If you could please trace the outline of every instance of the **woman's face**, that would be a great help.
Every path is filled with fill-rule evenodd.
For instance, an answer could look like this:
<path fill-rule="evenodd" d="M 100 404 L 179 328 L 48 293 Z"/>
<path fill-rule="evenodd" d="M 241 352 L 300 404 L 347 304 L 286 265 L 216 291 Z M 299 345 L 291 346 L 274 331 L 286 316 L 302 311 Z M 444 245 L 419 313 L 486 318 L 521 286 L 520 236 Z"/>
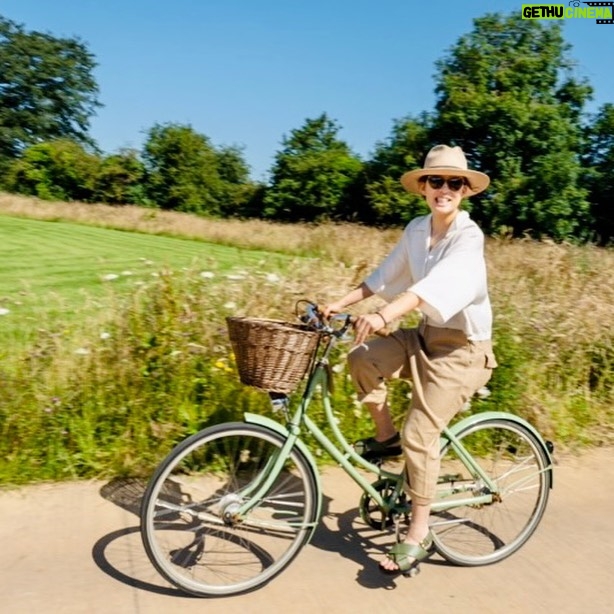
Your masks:
<path fill-rule="evenodd" d="M 459 209 L 462 199 L 466 194 L 468 189 L 462 177 L 458 177 L 451 175 L 430 175 L 422 184 L 422 192 L 433 215 L 442 216 L 447 216 L 454 213 Z"/>

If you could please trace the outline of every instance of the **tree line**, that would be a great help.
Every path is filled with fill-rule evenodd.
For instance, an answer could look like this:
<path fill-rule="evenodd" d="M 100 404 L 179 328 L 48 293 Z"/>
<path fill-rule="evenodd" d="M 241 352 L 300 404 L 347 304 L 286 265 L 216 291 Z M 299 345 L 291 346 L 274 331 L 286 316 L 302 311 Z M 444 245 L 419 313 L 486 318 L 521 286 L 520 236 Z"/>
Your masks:
<path fill-rule="evenodd" d="M 368 159 L 362 159 L 339 137 L 340 125 L 325 112 L 284 135 L 265 183 L 252 181 L 241 147 L 214 145 L 208 137 L 183 124 L 159 123 L 147 130 L 141 150 L 125 149 L 109 154 L 101 152 L 87 131 L 92 117 L 100 106 L 98 87 L 92 75 L 96 59 L 81 40 L 25 30 L 23 26 L 0 16 L 0 186 L 3 190 L 53 200 L 131 204 L 219 217 L 254 217 L 288 222 L 336 220 L 375 225 L 401 225 L 425 210 L 423 200 L 402 190 L 398 179 L 405 170 L 422 165 L 426 152 L 435 143 L 459 144 L 468 155 L 470 166 L 489 174 L 493 185 L 466 205 L 487 234 L 612 243 L 614 236 L 614 104 L 608 102 L 591 115 L 585 109 L 594 92 L 587 79 L 575 77 L 570 45 L 565 42 L 562 25 L 491 13 L 474 20 L 472 31 L 462 36 L 436 63 L 435 89 L 436 101 L 433 110 L 393 120 L 390 135 L 376 143 Z"/>

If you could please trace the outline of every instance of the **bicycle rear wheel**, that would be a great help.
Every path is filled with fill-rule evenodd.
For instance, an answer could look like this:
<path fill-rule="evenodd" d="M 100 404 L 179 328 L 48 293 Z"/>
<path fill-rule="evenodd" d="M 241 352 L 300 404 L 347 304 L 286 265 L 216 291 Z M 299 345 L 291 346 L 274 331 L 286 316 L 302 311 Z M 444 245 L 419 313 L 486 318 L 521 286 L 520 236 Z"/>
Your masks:
<path fill-rule="evenodd" d="M 233 595 L 252 590 L 268 582 L 291 562 L 309 538 L 317 520 L 319 491 L 312 467 L 301 451 L 295 447 L 263 496 L 256 501 L 257 492 L 285 441 L 282 436 L 261 426 L 229 422 L 206 429 L 180 443 L 159 466 L 148 484 L 141 507 L 141 535 L 146 552 L 153 565 L 171 583 L 189 593 L 201 596 Z M 244 515 L 238 516 L 238 509 L 247 502 L 256 504 Z"/>
<path fill-rule="evenodd" d="M 476 566 L 494 563 L 506 558 L 521 547 L 535 531 L 545 511 L 551 485 L 551 469 L 548 458 L 540 442 L 531 431 L 514 421 L 495 418 L 471 425 L 457 434 L 463 445 L 479 463 L 488 476 L 495 482 L 497 490 L 491 503 L 468 504 L 461 507 L 432 513 L 431 521 L 436 550 L 448 561 L 462 566 Z M 466 499 L 487 493 L 487 486 L 480 480 L 473 477 L 458 456 L 449 442 L 442 450 L 439 489 L 448 493 L 448 498 Z"/>

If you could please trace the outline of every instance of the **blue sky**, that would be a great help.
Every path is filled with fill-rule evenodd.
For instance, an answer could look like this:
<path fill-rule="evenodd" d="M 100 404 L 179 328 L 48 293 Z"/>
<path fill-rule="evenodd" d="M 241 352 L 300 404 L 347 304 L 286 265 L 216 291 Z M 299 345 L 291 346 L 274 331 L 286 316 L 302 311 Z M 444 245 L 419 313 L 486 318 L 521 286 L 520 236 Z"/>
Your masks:
<path fill-rule="evenodd" d="M 141 148 L 145 132 L 156 123 L 174 122 L 189 124 L 215 145 L 241 145 L 254 179 L 265 179 L 283 137 L 324 111 L 342 127 L 338 135 L 359 155 L 367 158 L 376 143 L 390 136 L 393 120 L 433 109 L 435 64 L 472 26 L 472 20 L 489 12 L 519 13 L 523 0 L 436 0 L 426 1 L 396 0 L 59 0 L 1 0 L 0 14 L 33 30 L 45 31 L 57 37 L 80 37 L 99 62 L 95 73 L 103 106 L 91 123 L 91 135 L 107 154 L 124 147 Z M 587 78 L 596 91 L 589 112 L 614 99 L 614 25 L 598 25 L 591 19 L 565 20 L 565 39 L 573 46 L 569 55 L 577 62 L 576 76 Z"/>

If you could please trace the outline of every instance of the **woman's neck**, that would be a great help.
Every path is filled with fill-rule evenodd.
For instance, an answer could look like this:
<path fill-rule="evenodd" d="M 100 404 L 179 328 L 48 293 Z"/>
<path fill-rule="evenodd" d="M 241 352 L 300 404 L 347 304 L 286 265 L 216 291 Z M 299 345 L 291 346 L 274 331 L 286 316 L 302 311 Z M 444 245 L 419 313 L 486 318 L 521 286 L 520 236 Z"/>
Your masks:
<path fill-rule="evenodd" d="M 445 234 L 453 222 L 458 213 L 458 209 L 453 212 L 442 215 L 433 214 L 431 220 L 431 236 L 441 235 L 445 235 Z"/>

